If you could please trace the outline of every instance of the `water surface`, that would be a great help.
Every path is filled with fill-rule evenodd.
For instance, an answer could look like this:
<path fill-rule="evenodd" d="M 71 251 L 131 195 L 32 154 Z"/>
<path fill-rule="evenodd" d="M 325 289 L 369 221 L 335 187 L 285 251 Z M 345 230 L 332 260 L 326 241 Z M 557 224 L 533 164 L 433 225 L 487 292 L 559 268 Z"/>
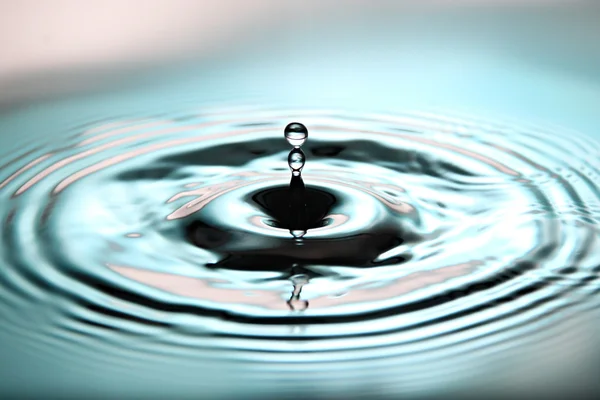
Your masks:
<path fill-rule="evenodd" d="M 66 394 L 137 393 L 246 397 L 325 396 L 340 398 L 369 395 L 408 396 L 522 390 L 578 385 L 594 373 L 597 357 L 600 195 L 599 141 L 578 132 L 448 112 L 359 113 L 341 108 L 287 108 L 262 105 L 213 106 L 189 101 L 161 112 L 114 115 L 98 109 L 98 118 L 77 117 L 78 104 L 66 106 L 74 116 L 57 121 L 52 103 L 4 115 L 3 129 L 17 135 L 19 127 L 35 126 L 37 141 L 17 140 L 0 155 L 0 217 L 3 221 L 0 280 L 3 350 L 9 356 L 0 371 L 18 378 L 2 385 L 15 392 L 24 385 Z M 311 135 L 301 148 L 306 158 L 300 181 L 293 179 L 288 164 L 290 146 L 283 137 L 283 128 L 291 121 L 303 121 Z M 306 232 L 300 240 L 289 233 L 295 217 L 284 208 L 299 192 L 304 196 Z"/>

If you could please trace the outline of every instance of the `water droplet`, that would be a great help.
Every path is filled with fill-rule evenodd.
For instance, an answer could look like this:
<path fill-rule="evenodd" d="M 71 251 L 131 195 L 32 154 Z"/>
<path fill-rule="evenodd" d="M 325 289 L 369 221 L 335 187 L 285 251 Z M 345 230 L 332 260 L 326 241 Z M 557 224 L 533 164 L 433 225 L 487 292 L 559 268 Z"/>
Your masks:
<path fill-rule="evenodd" d="M 299 176 L 300 172 L 304 166 L 305 162 L 305 155 L 300 148 L 295 148 L 288 154 L 288 164 L 292 171 L 295 176 Z"/>
<path fill-rule="evenodd" d="M 307 139 L 308 135 L 308 130 L 303 124 L 294 122 L 287 125 L 284 132 L 285 136 L 289 144 L 297 148 L 303 145 Z"/>
<path fill-rule="evenodd" d="M 302 230 L 292 230 L 291 233 L 294 238 L 302 238 L 306 233 L 306 231 Z"/>

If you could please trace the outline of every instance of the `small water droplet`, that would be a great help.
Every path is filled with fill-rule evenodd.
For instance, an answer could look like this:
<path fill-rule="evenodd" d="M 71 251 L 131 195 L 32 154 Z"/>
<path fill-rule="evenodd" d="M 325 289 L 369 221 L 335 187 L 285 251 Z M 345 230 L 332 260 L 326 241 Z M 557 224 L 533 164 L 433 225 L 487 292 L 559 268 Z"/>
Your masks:
<path fill-rule="evenodd" d="M 291 233 L 294 238 L 302 238 L 306 233 L 306 231 L 302 230 L 292 230 Z"/>
<path fill-rule="evenodd" d="M 307 139 L 308 135 L 308 130 L 302 123 L 292 122 L 286 126 L 284 131 L 285 137 L 289 144 L 297 148 L 303 145 Z"/>
<path fill-rule="evenodd" d="M 305 164 L 305 155 L 300 148 L 295 148 L 288 154 L 288 164 L 292 171 L 295 176 L 299 176 L 300 172 Z"/>

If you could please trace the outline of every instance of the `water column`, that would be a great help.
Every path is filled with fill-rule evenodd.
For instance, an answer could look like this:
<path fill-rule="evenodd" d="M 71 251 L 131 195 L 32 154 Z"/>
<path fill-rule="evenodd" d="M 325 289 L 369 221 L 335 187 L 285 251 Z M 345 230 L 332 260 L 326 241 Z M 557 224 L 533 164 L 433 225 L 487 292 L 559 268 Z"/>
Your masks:
<path fill-rule="evenodd" d="M 305 185 L 301 176 L 301 172 L 305 163 L 305 155 L 300 147 L 306 142 L 308 135 L 307 128 L 302 124 L 294 122 L 287 125 L 284 131 L 285 137 L 290 145 L 294 146 L 288 156 L 288 165 L 292 172 L 292 176 L 289 188 L 289 229 L 292 236 L 297 240 L 298 244 L 302 244 L 302 237 L 306 234 L 307 228 L 306 195 Z M 294 287 L 291 296 L 287 303 L 292 311 L 302 311 L 308 308 L 308 301 L 300 299 L 300 296 L 303 286 L 307 284 L 309 280 L 307 275 L 301 274 L 290 277 Z"/>
<path fill-rule="evenodd" d="M 300 147 L 306 142 L 308 135 L 307 128 L 302 124 L 296 122 L 292 122 L 285 127 L 284 134 L 289 144 L 293 147 L 288 156 L 288 164 L 292 172 L 292 176 L 289 188 L 289 229 L 292 236 L 299 240 L 306 234 L 307 228 L 306 193 L 304 182 L 301 176 L 301 172 L 305 164 L 305 155 Z"/>

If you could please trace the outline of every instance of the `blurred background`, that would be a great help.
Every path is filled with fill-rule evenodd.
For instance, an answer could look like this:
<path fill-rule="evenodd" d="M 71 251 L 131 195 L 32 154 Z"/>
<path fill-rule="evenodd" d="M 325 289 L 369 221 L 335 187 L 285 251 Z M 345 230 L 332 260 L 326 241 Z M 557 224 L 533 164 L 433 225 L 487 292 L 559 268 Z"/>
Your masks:
<path fill-rule="evenodd" d="M 600 7 L 598 1 L 556 0 L 470 0 L 380 1 L 350 0 L 342 1 L 206 0 L 92 1 L 58 0 L 39 2 L 31 0 L 18 1 L 0 1 L 0 104 L 5 105 L 84 90 L 107 90 L 135 84 L 161 84 L 161 91 L 175 90 L 172 81 L 191 89 L 194 81 L 202 88 L 211 87 L 206 100 L 221 98 L 267 102 L 291 101 L 313 106 L 354 106 L 392 109 L 424 106 L 497 112 L 515 117 L 525 109 L 528 117 L 587 130 L 597 126 L 596 112 L 600 99 Z"/>

